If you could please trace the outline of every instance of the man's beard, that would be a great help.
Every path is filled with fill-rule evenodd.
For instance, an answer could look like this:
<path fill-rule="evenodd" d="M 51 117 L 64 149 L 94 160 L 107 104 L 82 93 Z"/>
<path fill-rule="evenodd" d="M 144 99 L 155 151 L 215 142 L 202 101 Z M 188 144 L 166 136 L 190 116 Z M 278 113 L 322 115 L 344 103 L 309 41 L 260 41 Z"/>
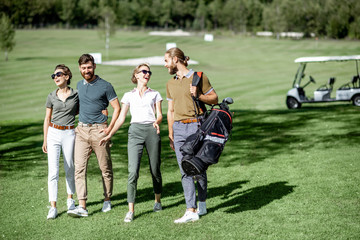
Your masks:
<path fill-rule="evenodd" d="M 90 72 L 85 73 L 87 74 L 82 74 L 82 77 L 86 80 L 91 80 L 93 78 L 94 74 Z"/>
<path fill-rule="evenodd" d="M 169 67 L 169 74 L 172 75 L 177 73 L 178 71 L 178 69 L 176 65 L 175 64 Z"/>

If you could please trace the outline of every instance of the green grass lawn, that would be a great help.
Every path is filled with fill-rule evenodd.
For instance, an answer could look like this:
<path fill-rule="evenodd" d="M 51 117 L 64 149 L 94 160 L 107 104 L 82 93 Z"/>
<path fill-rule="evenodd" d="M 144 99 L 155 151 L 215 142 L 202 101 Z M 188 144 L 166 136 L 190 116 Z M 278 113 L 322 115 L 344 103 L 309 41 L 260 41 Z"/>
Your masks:
<path fill-rule="evenodd" d="M 276 40 L 268 38 L 217 35 L 214 42 L 204 42 L 202 36 L 182 37 L 177 38 L 149 36 L 144 32 L 118 31 L 111 41 L 111 48 L 106 57 L 104 43 L 93 30 L 25 30 L 16 32 L 16 45 L 7 63 L 0 57 L 0 238 L 5 239 L 349 239 L 358 239 L 360 235 L 360 173 L 359 152 L 360 132 L 358 127 L 360 109 L 348 103 L 305 105 L 299 110 L 291 111 L 286 109 L 285 100 L 286 92 L 290 89 L 297 67 L 293 59 L 305 56 L 346 55 L 360 54 L 360 45 L 358 41 L 310 40 Z M 90 160 L 88 174 L 89 198 L 88 205 L 89 217 L 85 219 L 74 219 L 67 216 L 64 170 L 60 171 L 58 208 L 59 216 L 55 221 L 45 220 L 48 211 L 47 176 L 47 157 L 41 152 L 42 138 L 42 125 L 47 94 L 53 90 L 55 85 L 50 77 L 56 64 L 64 63 L 70 67 L 73 73 L 73 88 L 80 77 L 76 62 L 81 54 L 89 52 L 102 52 L 104 60 L 111 60 L 164 55 L 166 42 L 175 42 L 192 59 L 201 63 L 193 69 L 207 73 L 220 98 L 231 96 L 235 102 L 231 107 L 234 114 L 233 138 L 227 144 L 218 164 L 209 167 L 208 213 L 196 222 L 177 226 L 172 222 L 184 214 L 185 208 L 179 172 L 174 153 L 168 146 L 166 119 L 161 126 L 162 146 L 162 169 L 164 188 L 162 201 L 164 209 L 158 213 L 152 213 L 153 201 L 152 185 L 147 160 L 143 159 L 139 178 L 135 221 L 129 224 L 122 222 L 126 212 L 127 155 L 126 150 L 128 121 L 113 138 L 112 154 L 114 169 L 114 194 L 112 199 L 113 211 L 102 213 L 102 186 L 100 172 L 94 155 Z M 113 84 L 119 97 L 134 87 L 130 80 L 133 67 L 120 67 L 99 65 L 95 72 Z M 321 84 L 325 84 L 329 77 L 336 77 L 338 85 L 348 82 L 355 73 L 353 64 L 341 63 L 330 67 L 323 65 L 308 71 Z M 170 76 L 163 66 L 153 66 L 150 87 L 159 90 L 165 99 L 165 85 Z M 307 91 L 310 95 L 316 86 L 310 85 Z M 163 113 L 167 111 L 167 101 L 163 102 Z"/>

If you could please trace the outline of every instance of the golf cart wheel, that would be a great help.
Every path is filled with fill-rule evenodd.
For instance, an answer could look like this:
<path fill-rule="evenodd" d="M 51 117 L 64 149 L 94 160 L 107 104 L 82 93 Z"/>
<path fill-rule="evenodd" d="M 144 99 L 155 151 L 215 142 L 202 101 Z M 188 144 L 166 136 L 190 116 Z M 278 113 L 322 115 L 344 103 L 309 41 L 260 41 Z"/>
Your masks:
<path fill-rule="evenodd" d="M 353 105 L 358 106 L 360 106 L 360 95 L 356 95 L 352 98 L 353 104 Z"/>
<path fill-rule="evenodd" d="M 289 110 L 290 109 L 296 109 L 301 108 L 301 103 L 300 103 L 293 97 L 287 97 L 286 104 Z"/>

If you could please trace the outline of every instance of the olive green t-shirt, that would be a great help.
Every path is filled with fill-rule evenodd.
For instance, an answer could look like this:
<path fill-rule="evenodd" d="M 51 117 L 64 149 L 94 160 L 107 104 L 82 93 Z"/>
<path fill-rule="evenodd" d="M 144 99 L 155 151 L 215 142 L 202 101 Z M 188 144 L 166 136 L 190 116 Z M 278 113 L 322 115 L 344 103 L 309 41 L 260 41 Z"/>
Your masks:
<path fill-rule="evenodd" d="M 47 108 L 52 108 L 52 117 L 51 122 L 57 125 L 65 126 L 70 125 L 74 125 L 75 121 L 75 117 L 79 110 L 79 105 L 78 92 L 70 87 L 71 92 L 67 99 L 64 102 L 58 98 L 57 93 L 57 89 L 50 93 L 47 98 L 46 105 Z"/>
<path fill-rule="evenodd" d="M 178 121 L 195 117 L 195 113 L 194 106 L 190 91 L 190 84 L 192 84 L 194 70 L 190 70 L 190 72 L 181 79 L 178 79 L 176 76 L 170 79 L 167 83 L 167 101 L 174 101 L 174 121 Z M 198 86 L 198 93 L 206 94 L 212 91 L 213 89 L 206 75 L 204 73 L 200 82 Z"/>

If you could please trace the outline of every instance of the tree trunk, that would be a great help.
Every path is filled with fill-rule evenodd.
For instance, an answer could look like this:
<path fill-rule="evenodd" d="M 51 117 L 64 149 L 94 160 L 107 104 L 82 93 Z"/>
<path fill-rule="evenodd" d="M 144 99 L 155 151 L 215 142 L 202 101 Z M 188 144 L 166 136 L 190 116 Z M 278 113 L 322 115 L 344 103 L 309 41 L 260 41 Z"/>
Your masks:
<path fill-rule="evenodd" d="M 106 34 L 105 32 L 106 38 L 105 36 L 106 40 L 105 47 L 107 51 L 109 49 L 110 35 L 110 29 L 109 18 L 107 15 L 105 18 L 105 28 Z"/>
<path fill-rule="evenodd" d="M 6 48 L 5 51 L 5 61 L 8 61 L 8 52 Z"/>

